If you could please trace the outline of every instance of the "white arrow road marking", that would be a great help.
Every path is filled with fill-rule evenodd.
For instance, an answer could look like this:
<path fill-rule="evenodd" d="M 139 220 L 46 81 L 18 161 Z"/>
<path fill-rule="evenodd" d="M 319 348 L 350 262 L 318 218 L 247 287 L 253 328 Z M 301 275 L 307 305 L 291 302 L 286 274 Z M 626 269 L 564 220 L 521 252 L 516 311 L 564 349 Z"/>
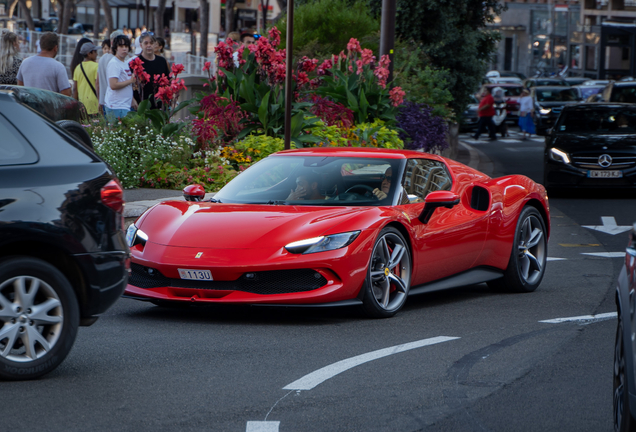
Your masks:
<path fill-rule="evenodd" d="M 247 423 L 246 432 L 278 432 L 280 423 L 279 421 L 248 421 Z"/>
<path fill-rule="evenodd" d="M 582 226 L 586 228 L 599 231 L 607 234 L 614 235 L 622 233 L 631 230 L 633 226 L 618 226 L 614 217 L 608 216 L 601 217 L 603 225 L 593 226 Z"/>
<path fill-rule="evenodd" d="M 382 349 L 353 357 L 331 364 L 307 375 L 289 384 L 282 389 L 286 390 L 310 390 L 325 381 L 345 371 L 370 361 L 406 351 L 452 340 L 459 339 L 459 337 L 452 337 L 441 336 L 427 339 L 426 339 Z"/>
<path fill-rule="evenodd" d="M 595 256 L 609 258 L 622 258 L 625 256 L 625 252 L 598 252 L 596 253 L 582 253 L 582 254 L 591 256 Z"/>
<path fill-rule="evenodd" d="M 554 324 L 566 322 L 587 321 L 600 321 L 618 317 L 617 316 L 617 312 L 609 312 L 611 313 L 606 313 L 594 315 L 589 315 L 573 317 L 562 318 L 558 318 L 549 320 L 543 320 L 538 322 L 545 323 L 554 323 Z"/>

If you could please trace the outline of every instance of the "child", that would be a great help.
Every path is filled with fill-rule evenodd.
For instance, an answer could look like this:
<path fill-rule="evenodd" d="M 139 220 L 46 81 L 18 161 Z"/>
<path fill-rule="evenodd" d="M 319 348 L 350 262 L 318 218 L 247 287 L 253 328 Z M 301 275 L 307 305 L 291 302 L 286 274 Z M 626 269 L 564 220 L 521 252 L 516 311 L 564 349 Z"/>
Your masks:
<path fill-rule="evenodd" d="M 84 105 L 89 116 L 98 114 L 99 110 L 98 63 L 96 62 L 97 54 L 97 46 L 87 41 L 80 49 L 80 53 L 83 57 L 83 61 L 76 67 L 73 76 L 74 84 L 73 97 L 78 100 Z"/>

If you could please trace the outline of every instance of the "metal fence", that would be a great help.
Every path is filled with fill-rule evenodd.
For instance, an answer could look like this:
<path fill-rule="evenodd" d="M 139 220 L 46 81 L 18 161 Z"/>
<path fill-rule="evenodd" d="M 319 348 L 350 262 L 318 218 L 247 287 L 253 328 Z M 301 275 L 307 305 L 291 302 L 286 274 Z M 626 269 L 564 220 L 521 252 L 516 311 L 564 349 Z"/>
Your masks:
<path fill-rule="evenodd" d="M 207 72 L 203 72 L 202 70 L 206 62 L 211 62 L 214 72 L 215 68 L 215 61 L 214 57 L 208 57 L 194 56 L 189 54 L 185 54 L 183 58 L 184 59 L 183 64 L 185 69 L 185 73 L 190 75 L 206 77 L 208 76 Z"/>

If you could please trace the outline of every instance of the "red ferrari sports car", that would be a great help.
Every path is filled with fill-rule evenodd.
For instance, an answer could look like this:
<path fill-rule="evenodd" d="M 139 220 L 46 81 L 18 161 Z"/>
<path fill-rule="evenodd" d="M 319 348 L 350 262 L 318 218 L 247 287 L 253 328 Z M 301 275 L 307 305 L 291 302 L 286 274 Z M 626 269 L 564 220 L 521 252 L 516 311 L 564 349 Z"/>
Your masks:
<path fill-rule="evenodd" d="M 187 201 L 167 201 L 153 206 L 128 228 L 127 236 L 132 254 L 132 270 L 125 296 L 168 306 L 177 302 L 312 306 L 360 305 L 370 317 L 391 317 L 400 310 L 409 295 L 484 282 L 494 288 L 527 293 L 538 288 L 545 270 L 550 222 L 547 193 L 544 187 L 519 174 L 494 179 L 453 160 L 421 152 L 352 148 L 313 148 L 279 152 L 267 157 L 236 177 L 209 201 L 201 201 L 203 188 L 190 185 L 183 191 Z"/>

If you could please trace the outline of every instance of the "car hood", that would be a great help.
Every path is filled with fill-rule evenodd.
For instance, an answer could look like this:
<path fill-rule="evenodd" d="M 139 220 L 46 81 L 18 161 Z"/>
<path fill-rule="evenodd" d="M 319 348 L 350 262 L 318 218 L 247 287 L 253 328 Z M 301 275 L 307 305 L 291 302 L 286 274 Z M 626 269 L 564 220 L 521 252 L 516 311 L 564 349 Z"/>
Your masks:
<path fill-rule="evenodd" d="M 321 207 L 273 205 L 249 205 L 202 202 L 168 201 L 159 204 L 151 209 L 140 220 L 138 227 L 147 234 L 150 242 L 166 245 L 184 247 L 236 249 L 251 248 L 265 248 L 323 235 L 330 229 L 362 212 L 369 211 L 369 207 Z"/>
<path fill-rule="evenodd" d="M 545 102 L 541 102 L 537 101 L 536 104 L 541 107 L 546 108 L 560 107 L 573 104 L 580 103 L 577 101 L 559 101 Z"/>
<path fill-rule="evenodd" d="M 566 150 L 577 151 L 594 150 L 592 149 L 626 152 L 636 154 L 636 136 L 632 134 L 558 134 L 551 145 Z"/>

